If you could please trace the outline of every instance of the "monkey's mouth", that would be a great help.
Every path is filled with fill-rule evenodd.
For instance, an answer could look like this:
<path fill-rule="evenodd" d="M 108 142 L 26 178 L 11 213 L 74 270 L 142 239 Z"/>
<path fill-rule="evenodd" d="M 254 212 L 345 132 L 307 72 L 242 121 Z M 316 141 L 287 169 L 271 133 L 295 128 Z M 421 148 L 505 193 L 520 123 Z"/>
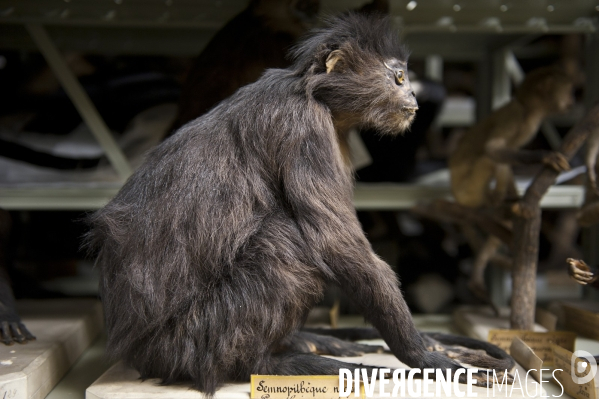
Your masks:
<path fill-rule="evenodd" d="M 410 123 L 411 124 L 415 118 L 416 116 L 416 110 L 419 108 L 403 108 L 402 111 L 402 118 L 404 118 L 406 122 Z"/>
<path fill-rule="evenodd" d="M 405 114 L 415 116 L 416 112 L 419 108 L 420 107 L 402 107 L 402 110 Z"/>
<path fill-rule="evenodd" d="M 415 119 L 415 112 L 409 112 L 402 108 L 402 111 L 397 114 L 394 125 L 392 129 L 393 133 L 391 134 L 402 134 L 409 129 Z"/>

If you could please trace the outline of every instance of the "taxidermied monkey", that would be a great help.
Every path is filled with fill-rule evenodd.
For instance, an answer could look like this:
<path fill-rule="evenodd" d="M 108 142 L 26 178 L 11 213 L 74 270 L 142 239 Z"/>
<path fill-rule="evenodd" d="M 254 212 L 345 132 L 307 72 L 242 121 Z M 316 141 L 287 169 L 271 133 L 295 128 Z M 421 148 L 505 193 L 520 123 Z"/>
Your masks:
<path fill-rule="evenodd" d="M 556 67 L 543 67 L 530 72 L 517 90 L 513 99 L 466 132 L 449 159 L 452 192 L 455 199 L 459 204 L 469 207 L 489 207 L 501 205 L 505 199 L 517 199 L 517 194 L 511 165 L 518 163 L 544 163 L 560 171 L 569 169 L 568 161 L 559 152 L 539 150 L 522 150 L 521 148 L 534 138 L 544 118 L 552 114 L 562 112 L 569 108 L 573 102 L 573 80 L 560 69 Z M 473 292 L 481 299 L 486 299 L 486 287 L 484 281 L 484 271 L 489 260 L 501 245 L 501 240 L 491 236 L 478 253 L 469 285 Z M 495 181 L 495 187 L 491 189 L 491 181 Z"/>
<path fill-rule="evenodd" d="M 572 81 L 563 71 L 556 67 L 543 67 L 528 74 L 511 101 L 466 132 L 459 142 L 449 160 L 452 192 L 457 202 L 465 206 L 476 207 L 502 203 L 507 194 L 515 194 L 515 190 L 511 165 L 517 163 L 546 163 L 559 171 L 569 169 L 569 164 L 559 152 L 538 150 L 529 151 L 520 149 L 534 138 L 542 122 L 547 116 L 564 111 L 573 104 Z M 495 188 L 491 191 L 490 184 L 495 179 Z"/>
<path fill-rule="evenodd" d="M 468 339 L 473 349 L 485 349 L 490 357 L 475 350 L 462 353 L 453 360 L 437 352 L 429 352 L 413 322 L 392 269 L 374 254 L 358 223 L 352 201 L 352 175 L 343 155 L 346 138 L 337 134 L 353 125 L 376 127 L 381 132 L 396 132 L 408 128 L 418 109 L 407 74 L 407 54 L 388 20 L 349 14 L 330 21 L 327 28 L 316 31 L 293 51 L 294 64 L 289 68 L 268 70 L 258 81 L 243 88 L 202 117 L 192 121 L 156 148 L 110 203 L 91 217 L 92 228 L 87 241 L 97 251 L 108 336 L 107 352 L 137 369 L 143 378 L 161 378 L 164 383 L 190 380 L 195 388 L 211 395 L 225 380 L 247 380 L 251 374 L 307 375 L 338 374 L 339 369 L 359 366 L 319 356 L 312 352 L 328 353 L 326 345 L 309 345 L 311 338 L 298 331 L 311 308 L 318 302 L 327 283 L 338 283 L 353 299 L 399 359 L 412 367 L 458 370 L 462 363 L 505 371 L 513 366 L 512 358 L 488 343 Z M 481 372 L 479 383 L 486 385 L 486 375 Z M 446 342 L 445 336 L 426 338 Z"/>
<path fill-rule="evenodd" d="M 597 268 L 593 268 L 587 265 L 583 260 L 579 260 L 571 258 L 567 258 L 568 267 L 568 271 L 570 276 L 577 282 L 582 285 L 589 285 L 596 288 L 599 288 L 599 271 Z"/>

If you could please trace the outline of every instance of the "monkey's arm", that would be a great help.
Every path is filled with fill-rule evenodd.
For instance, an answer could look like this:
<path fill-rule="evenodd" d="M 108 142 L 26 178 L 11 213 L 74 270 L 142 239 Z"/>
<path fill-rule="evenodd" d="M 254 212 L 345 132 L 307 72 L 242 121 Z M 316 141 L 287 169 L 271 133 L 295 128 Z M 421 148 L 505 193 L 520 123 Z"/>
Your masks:
<path fill-rule="evenodd" d="M 518 198 L 518 194 L 511 165 L 502 163 L 495 164 L 495 186 L 491 193 L 491 200 L 494 206 L 499 206 L 506 199 L 513 200 Z"/>
<path fill-rule="evenodd" d="M 352 185 L 351 178 L 342 165 L 341 156 L 335 142 L 334 130 L 296 140 L 293 133 L 287 134 L 289 144 L 285 156 L 278 158 L 287 160 L 281 165 L 283 185 L 288 206 L 311 254 L 310 259 L 332 281 L 338 283 L 353 300 L 364 316 L 377 328 L 395 356 L 411 367 L 450 369 L 454 371 L 462 367 L 456 362 L 440 353 L 427 351 L 421 336 L 415 327 L 409 310 L 400 290 L 398 281 L 392 269 L 373 252 L 361 229 L 352 204 Z M 486 386 L 486 377 L 481 375 L 481 379 Z"/>
<path fill-rule="evenodd" d="M 441 365 L 454 369 L 457 365 L 446 358 L 429 353 L 413 323 L 409 310 L 403 298 L 395 275 L 391 268 L 374 254 L 359 225 L 352 203 L 352 177 L 344 170 L 333 127 L 323 127 L 324 132 L 311 132 L 298 139 L 293 139 L 294 132 L 286 134 L 285 153 L 281 158 L 288 161 L 281 165 L 284 190 L 288 205 L 310 251 L 312 260 L 330 280 L 339 284 L 352 298 L 357 306 L 379 331 L 395 355 L 412 367 L 435 367 Z M 309 120 L 323 120 L 317 117 Z"/>
<path fill-rule="evenodd" d="M 22 323 L 15 306 L 15 301 L 9 278 L 6 269 L 9 257 L 7 253 L 8 243 L 8 239 L 12 225 L 10 214 L 6 211 L 0 209 L 0 340 L 7 345 L 13 345 L 15 342 L 22 343 L 35 338 Z"/>
<path fill-rule="evenodd" d="M 498 163 L 513 164 L 534 164 L 541 163 L 550 166 L 559 172 L 570 169 L 569 161 L 560 153 L 556 151 L 538 150 L 525 150 L 508 148 L 504 139 L 499 138 L 489 140 L 485 146 L 485 154 L 494 161 Z"/>
<path fill-rule="evenodd" d="M 567 259 L 568 267 L 568 272 L 571 277 L 577 282 L 582 285 L 589 285 L 599 289 L 599 272 L 596 268 L 592 268 L 586 264 L 583 260 L 578 260 L 569 258 Z"/>
<path fill-rule="evenodd" d="M 11 345 L 15 343 L 24 343 L 35 338 L 27 329 L 21 320 L 16 309 L 14 297 L 7 277 L 4 270 L 0 270 L 0 338 L 3 343 L 7 345 Z"/>

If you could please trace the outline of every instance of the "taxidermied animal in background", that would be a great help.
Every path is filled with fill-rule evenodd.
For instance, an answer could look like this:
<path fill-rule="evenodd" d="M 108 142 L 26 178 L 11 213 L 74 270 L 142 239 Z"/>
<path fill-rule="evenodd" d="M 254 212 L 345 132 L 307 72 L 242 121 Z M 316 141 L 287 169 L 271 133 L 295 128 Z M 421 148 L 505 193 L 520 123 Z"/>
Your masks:
<path fill-rule="evenodd" d="M 407 74 L 407 54 L 388 20 L 349 14 L 330 21 L 325 29 L 317 30 L 294 50 L 291 68 L 268 70 L 258 81 L 243 88 L 202 117 L 192 121 L 156 148 L 111 202 L 92 216 L 88 244 L 97 250 L 108 338 L 107 353 L 136 368 L 143 378 L 161 378 L 164 383 L 191 381 L 194 388 L 211 394 L 226 380 L 248 380 L 251 374 L 305 375 L 322 374 L 337 375 L 340 367 L 354 368 L 359 366 L 319 356 L 309 351 L 329 353 L 331 348 L 298 332 L 310 309 L 320 300 L 327 283 L 338 283 L 379 331 L 395 356 L 412 367 L 460 370 L 459 362 L 504 371 L 513 367 L 513 360 L 496 346 L 460 337 L 476 350 L 463 352 L 455 359 L 427 350 L 423 340 L 449 342 L 452 338 L 422 335 L 416 330 L 393 270 L 373 252 L 358 223 L 352 201 L 352 176 L 344 154 L 346 136 L 337 134 L 353 126 L 375 127 L 381 132 L 397 132 L 408 128 L 418 109 Z M 486 386 L 486 374 L 480 373 L 479 382 Z"/>
<path fill-rule="evenodd" d="M 235 17 L 216 33 L 195 61 L 184 84 L 179 103 L 179 111 L 170 134 L 186 123 L 204 114 L 221 101 L 233 94 L 239 88 L 255 81 L 268 68 L 281 68 L 287 66 L 286 54 L 299 37 L 306 32 L 316 21 L 320 0 L 251 0 L 247 8 Z"/>
<path fill-rule="evenodd" d="M 521 148 L 532 140 L 538 131 L 540 124 L 547 116 L 567 110 L 573 104 L 572 81 L 563 71 L 556 67 L 544 67 L 533 71 L 527 75 L 512 100 L 466 132 L 459 142 L 449 161 L 452 192 L 457 202 L 465 206 L 476 207 L 502 204 L 504 200 L 511 195 L 516 195 L 511 164 L 525 164 L 541 163 L 550 165 L 560 171 L 569 168 L 568 162 L 557 152 L 541 150 L 522 150 Z M 495 187 L 491 189 L 490 184 L 495 179 Z"/>
<path fill-rule="evenodd" d="M 494 207 L 502 205 L 505 200 L 516 200 L 518 196 L 513 175 L 512 164 L 529 164 L 540 163 L 549 165 L 559 171 L 569 169 L 569 164 L 559 152 L 540 150 L 524 150 L 520 149 L 534 138 L 542 122 L 547 116 L 564 111 L 573 104 L 573 80 L 558 67 L 543 67 L 530 72 L 517 90 L 513 99 L 466 132 L 459 142 L 449 161 L 452 193 L 457 203 L 467 207 Z M 497 237 L 491 236 L 478 252 L 469 286 L 480 299 L 487 299 L 487 292 L 484 280 L 484 271 L 488 262 L 502 243 Z M 490 188 L 493 181 L 496 187 Z"/>
<path fill-rule="evenodd" d="M 169 135 L 186 123 L 204 114 L 221 101 L 233 94 L 239 88 L 257 80 L 267 68 L 285 68 L 290 64 L 286 55 L 301 35 L 305 34 L 315 23 L 321 0 L 252 0 L 246 9 L 239 14 L 218 31 L 195 61 L 184 84 L 179 104 L 178 114 Z M 389 10 L 388 0 L 373 0 L 363 6 L 358 11 L 366 13 L 377 12 L 386 14 Z"/>
<path fill-rule="evenodd" d="M 25 343 L 35 339 L 22 322 L 15 306 L 15 300 L 8 275 L 7 269 L 8 257 L 8 248 L 9 236 L 12 224 L 10 215 L 7 211 L 0 209 L 0 340 L 7 345 L 11 345 L 15 343 Z"/>
<path fill-rule="evenodd" d="M 586 264 L 583 260 L 579 260 L 571 258 L 567 259 L 568 267 L 568 272 L 571 277 L 577 282 L 582 285 L 588 285 L 599 289 L 599 270 L 595 267 L 591 267 Z"/>

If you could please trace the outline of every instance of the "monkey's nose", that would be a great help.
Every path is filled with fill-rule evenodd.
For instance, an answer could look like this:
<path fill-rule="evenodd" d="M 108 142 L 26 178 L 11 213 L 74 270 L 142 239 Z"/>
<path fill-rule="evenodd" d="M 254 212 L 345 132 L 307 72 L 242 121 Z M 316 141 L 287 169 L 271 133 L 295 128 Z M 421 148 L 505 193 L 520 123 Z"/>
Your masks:
<path fill-rule="evenodd" d="M 411 107 L 411 106 L 409 107 L 403 107 L 403 110 L 409 113 L 416 113 L 416 111 L 420 108 L 417 106 Z"/>

